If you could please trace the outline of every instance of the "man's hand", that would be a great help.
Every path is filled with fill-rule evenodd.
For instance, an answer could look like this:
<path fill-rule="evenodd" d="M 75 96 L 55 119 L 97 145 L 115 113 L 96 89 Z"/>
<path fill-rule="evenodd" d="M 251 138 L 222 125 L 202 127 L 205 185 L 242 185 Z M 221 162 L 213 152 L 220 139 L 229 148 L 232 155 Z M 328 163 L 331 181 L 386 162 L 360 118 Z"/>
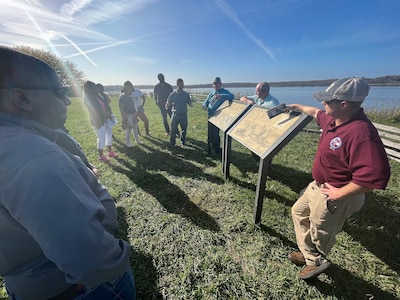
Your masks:
<path fill-rule="evenodd" d="M 321 192 L 326 195 L 327 195 L 328 199 L 333 200 L 337 200 L 341 197 L 339 193 L 339 191 L 340 189 L 333 186 L 328 183 L 324 183 L 322 189 L 321 187 Z"/>

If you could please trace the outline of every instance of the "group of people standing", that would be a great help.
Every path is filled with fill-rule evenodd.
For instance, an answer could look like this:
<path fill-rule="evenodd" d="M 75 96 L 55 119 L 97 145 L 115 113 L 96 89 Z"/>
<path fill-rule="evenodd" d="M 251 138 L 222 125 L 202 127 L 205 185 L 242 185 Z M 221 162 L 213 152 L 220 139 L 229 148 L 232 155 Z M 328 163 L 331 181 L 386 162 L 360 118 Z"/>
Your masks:
<path fill-rule="evenodd" d="M 385 188 L 390 176 L 390 169 L 383 145 L 376 130 L 361 108 L 362 103 L 369 92 L 369 86 L 364 79 L 352 77 L 336 81 L 324 91 L 314 94 L 315 99 L 322 102 L 324 110 L 313 107 L 296 104 L 287 105 L 287 111 L 298 110 L 315 118 L 323 130 L 312 172 L 314 181 L 310 183 L 292 208 L 292 215 L 299 251 L 293 251 L 287 256 L 292 263 L 305 266 L 300 273 L 300 278 L 307 279 L 317 276 L 328 268 L 332 264 L 327 257 L 335 242 L 335 237 L 341 230 L 346 220 L 363 206 L 366 192 Z M 183 80 L 178 78 L 176 92 L 165 80 L 163 74 L 158 74 L 159 83 L 154 88 L 155 99 L 160 109 L 166 134 L 170 135 L 170 147 L 174 146 L 179 123 L 182 131 L 180 135 L 182 145 L 185 144 L 187 124 L 187 105 L 192 106 L 190 95 L 183 90 Z M 221 77 L 216 77 L 213 82 L 213 88 L 204 101 L 201 107 L 208 112 L 208 117 L 212 117 L 225 100 L 231 104 L 235 96 L 222 86 Z M 270 85 L 266 82 L 259 82 L 256 87 L 255 95 L 241 97 L 240 101 L 270 109 L 280 104 L 279 100 L 270 94 Z M 208 121 L 208 141 L 216 155 L 221 155 L 219 128 Z M 129 92 L 134 87 L 127 81 L 123 88 Z M 171 116 L 171 128 L 167 121 L 167 115 Z M 104 118 L 97 123 L 104 126 Z"/>
<path fill-rule="evenodd" d="M 160 110 L 165 133 L 170 139 L 168 148 L 171 149 L 176 145 L 176 137 L 180 138 L 180 146 L 186 145 L 186 138 L 188 122 L 187 113 L 187 106 L 193 107 L 190 95 L 184 89 L 184 79 L 178 78 L 176 82 L 177 89 L 174 91 L 171 85 L 165 81 L 164 75 L 161 72 L 157 77 L 159 81 L 154 88 L 154 100 Z M 117 153 L 111 150 L 112 144 L 112 128 L 115 122 L 110 106 L 110 97 L 104 93 L 104 87 L 100 84 L 96 84 L 90 81 L 86 81 L 84 85 L 84 102 L 88 109 L 91 123 L 95 130 L 97 137 L 97 146 L 99 153 L 99 158 L 101 161 L 108 162 L 110 157 L 118 157 Z M 132 133 L 137 144 L 141 144 L 140 135 L 138 124 L 139 119 L 143 121 L 145 129 L 146 136 L 150 136 L 149 125 L 149 121 L 144 110 L 144 106 L 146 99 L 144 95 L 139 89 L 135 89 L 134 85 L 129 81 L 125 81 L 119 97 L 119 107 L 122 119 L 121 123 L 125 134 L 125 145 L 132 148 L 131 137 Z M 210 92 L 202 104 L 203 109 L 207 110 L 209 117 L 213 115 L 222 103 L 227 100 L 232 103 L 234 95 L 226 89 L 222 87 L 222 82 L 220 77 L 216 77 L 213 82 L 213 91 Z M 270 85 L 266 82 L 260 82 L 256 87 L 256 94 L 251 96 L 245 96 L 240 99 L 242 101 L 271 108 L 279 104 L 279 100 L 269 94 Z M 221 155 L 220 138 L 220 129 L 211 123 L 208 123 L 208 140 L 216 155 Z M 104 147 L 107 147 L 108 157 L 104 153 Z M 168 121 L 168 115 L 170 118 L 170 124 Z M 114 123 L 109 121 L 114 119 Z"/>
<path fill-rule="evenodd" d="M 0 47 L 0 138 L 2 142 L 0 157 L 4 157 L 0 171 L 0 274 L 4 280 L 7 292 L 12 300 L 61 299 L 116 299 L 135 300 L 135 282 L 131 267 L 131 244 L 117 237 L 118 219 L 114 200 L 79 154 L 79 150 L 71 143 L 63 128 L 67 117 L 67 106 L 72 103 L 67 96 L 66 90 L 54 69 L 41 60 L 6 47 Z M 390 177 L 390 168 L 383 144 L 376 129 L 360 107 L 369 91 L 368 83 L 360 78 L 346 78 L 335 82 L 325 90 L 314 94 L 315 99 L 321 102 L 325 109 L 297 104 L 286 105 L 288 110 L 298 110 L 315 118 L 322 129 L 312 173 L 313 180 L 292 207 L 292 216 L 299 250 L 289 254 L 290 261 L 304 266 L 299 275 L 303 280 L 317 276 L 331 265 L 328 255 L 345 221 L 363 206 L 365 199 L 364 194 L 375 189 L 385 189 Z M 117 156 L 111 149 L 112 135 L 108 121 L 112 115 L 108 101 L 93 82 L 86 82 L 84 87 L 86 104 L 89 110 L 90 120 L 97 134 L 100 159 L 105 155 L 102 150 L 106 145 L 109 157 Z M 221 78 L 215 78 L 214 89 L 202 104 L 211 116 L 223 101 L 232 101 L 234 95 L 221 88 Z M 175 107 L 177 117 L 184 103 L 190 105 L 187 97 L 183 91 L 183 81 L 179 81 L 177 92 L 168 95 L 164 108 Z M 124 86 L 124 94 L 134 89 L 129 83 Z M 130 111 L 122 117 L 129 119 Z"/>

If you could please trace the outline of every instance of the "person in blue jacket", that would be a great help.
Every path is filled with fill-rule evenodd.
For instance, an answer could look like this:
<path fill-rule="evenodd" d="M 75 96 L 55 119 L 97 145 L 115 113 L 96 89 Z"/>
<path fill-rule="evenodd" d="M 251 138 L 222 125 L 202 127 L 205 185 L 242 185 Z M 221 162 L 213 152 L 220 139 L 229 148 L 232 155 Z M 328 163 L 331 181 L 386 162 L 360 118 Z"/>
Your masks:
<path fill-rule="evenodd" d="M 213 82 L 214 91 L 210 92 L 205 100 L 202 105 L 203 109 L 208 111 L 208 118 L 210 118 L 216 111 L 224 101 L 228 100 L 231 104 L 234 98 L 234 95 L 226 89 L 222 88 L 222 82 L 220 77 L 216 77 Z M 221 155 L 220 141 L 219 128 L 212 123 L 208 122 L 208 143 L 214 150 L 217 155 Z"/>
<path fill-rule="evenodd" d="M 67 116 L 67 106 L 72 103 L 66 94 L 66 89 L 54 70 L 45 62 L 7 47 L 0 47 L 0 139 L 2 143 L 0 150 L 0 157 L 4 158 L 0 170 L 0 275 L 4 279 L 5 287 L 11 299 L 16 300 L 60 299 L 78 299 L 83 300 L 114 299 L 135 300 L 135 285 L 130 263 L 131 245 L 118 237 L 118 222 L 115 202 L 104 186 L 99 183 L 95 175 L 69 143 L 65 143 L 60 131 L 64 126 Z"/>

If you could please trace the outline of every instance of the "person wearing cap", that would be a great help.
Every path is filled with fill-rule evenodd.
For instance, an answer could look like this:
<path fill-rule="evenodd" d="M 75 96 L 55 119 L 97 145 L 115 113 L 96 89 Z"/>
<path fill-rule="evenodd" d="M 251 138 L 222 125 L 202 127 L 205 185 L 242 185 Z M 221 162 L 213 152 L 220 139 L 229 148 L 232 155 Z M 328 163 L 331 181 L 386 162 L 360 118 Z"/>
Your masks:
<path fill-rule="evenodd" d="M 125 132 L 125 143 L 128 148 L 134 146 L 130 142 L 130 138 L 132 131 L 137 144 L 142 144 L 139 138 L 138 129 L 138 122 L 137 111 L 134 100 L 132 95 L 134 91 L 134 85 L 129 81 L 125 81 L 123 90 L 119 98 L 119 107 L 122 119 L 122 127 Z"/>
<path fill-rule="evenodd" d="M 131 247 L 129 243 L 116 237 L 118 230 L 117 214 L 114 200 L 81 159 L 62 146 L 58 129 L 63 127 L 67 117 L 67 106 L 71 103 L 66 94 L 66 90 L 54 70 L 43 61 L 9 48 L 0 47 L 0 139 L 2 143 L 0 150 L 0 157 L 4 158 L 0 170 L 0 272 L 10 299 L 19 300 L 56 299 L 135 299 L 135 286 L 130 264 Z"/>
<path fill-rule="evenodd" d="M 102 96 L 98 91 L 98 87 L 94 82 L 90 81 L 85 81 L 83 89 L 84 89 L 84 103 L 87 108 L 89 115 L 90 121 L 93 127 L 97 137 L 97 147 L 99 155 L 99 160 L 103 162 L 109 162 L 110 157 L 118 157 L 118 153 L 112 151 L 112 144 L 113 140 L 112 131 L 112 126 L 114 125 L 109 126 L 112 116 L 112 112 L 107 99 Z M 105 146 L 107 148 L 107 152 L 108 156 L 104 154 L 104 150 Z"/>
<path fill-rule="evenodd" d="M 240 101 L 249 103 L 253 105 L 259 105 L 265 107 L 269 109 L 279 105 L 279 100 L 271 95 L 269 92 L 270 90 L 270 85 L 266 82 L 261 82 L 257 84 L 256 89 L 256 93 L 255 95 L 247 96 L 241 96 Z"/>
<path fill-rule="evenodd" d="M 172 92 L 168 97 L 165 108 L 168 109 L 172 106 L 171 130 L 170 139 L 170 143 L 169 148 L 175 147 L 176 141 L 176 135 L 179 133 L 178 126 L 179 124 L 181 127 L 181 131 L 180 138 L 182 148 L 186 143 L 186 138 L 188 122 L 187 111 L 187 104 L 191 107 L 193 106 L 190 96 L 187 92 L 183 90 L 184 86 L 184 82 L 182 78 L 178 78 L 176 82 L 177 86 L 176 91 Z"/>
<path fill-rule="evenodd" d="M 202 104 L 202 108 L 208 112 L 208 117 L 211 117 L 224 101 L 228 100 L 231 104 L 234 98 L 234 95 L 226 89 L 222 88 L 222 82 L 220 77 L 216 77 L 213 82 L 213 86 L 214 90 L 210 92 Z M 208 122 L 208 143 L 214 150 L 215 154 L 221 155 L 220 140 L 219 128 L 212 124 L 213 123 Z"/>
<path fill-rule="evenodd" d="M 166 109 L 165 105 L 167 101 L 168 96 L 173 92 L 173 88 L 172 87 L 169 83 L 165 82 L 165 78 L 163 74 L 159 73 L 157 77 L 159 81 L 160 82 L 156 84 L 154 88 L 154 98 L 156 103 L 159 107 L 162 118 L 163 124 L 166 132 L 166 136 L 170 134 L 170 127 L 169 127 L 167 115 L 171 118 L 172 114 L 171 109 L 172 108 Z"/>
<path fill-rule="evenodd" d="M 295 264 L 304 265 L 299 277 L 305 280 L 314 277 L 325 271 L 331 264 L 328 258 L 329 253 L 336 241 L 336 235 L 341 231 L 345 221 L 353 214 L 361 209 L 365 200 L 365 193 L 370 192 L 374 189 L 385 189 L 390 177 L 390 167 L 384 147 L 376 129 L 365 114 L 361 105 L 369 92 L 369 86 L 365 80 L 361 78 L 352 77 L 335 81 L 326 90 L 314 93 L 314 98 L 322 103 L 324 110 L 314 107 L 297 104 L 288 105 L 286 110 L 298 110 L 315 118 L 322 131 L 312 170 L 313 181 L 309 184 L 291 209 L 297 243 L 300 251 L 295 251 L 289 254 L 288 258 Z"/>

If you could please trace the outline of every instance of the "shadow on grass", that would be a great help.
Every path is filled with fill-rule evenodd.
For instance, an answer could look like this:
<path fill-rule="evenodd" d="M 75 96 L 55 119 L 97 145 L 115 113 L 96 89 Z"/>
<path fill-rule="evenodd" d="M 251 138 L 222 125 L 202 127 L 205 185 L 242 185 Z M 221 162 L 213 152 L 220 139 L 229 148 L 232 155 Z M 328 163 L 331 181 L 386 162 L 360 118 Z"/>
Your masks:
<path fill-rule="evenodd" d="M 356 277 L 351 273 L 333 264 L 325 273 L 330 277 L 331 284 L 323 282 L 316 278 L 306 281 L 306 283 L 317 288 L 320 292 L 326 296 L 336 296 L 337 299 L 392 299 L 398 299 L 393 295 L 384 291 L 377 287 L 361 279 Z M 270 236 L 274 237 L 286 247 L 297 248 L 297 244 L 278 232 L 262 224 L 259 225 L 261 230 Z"/>
<path fill-rule="evenodd" d="M 282 242 L 282 245 L 295 249 L 297 248 L 297 244 L 294 242 L 290 240 L 284 235 L 267 226 L 260 223 L 259 225 L 258 225 L 261 230 L 270 236 L 276 237 L 278 240 Z"/>
<path fill-rule="evenodd" d="M 289 187 L 294 191 L 298 193 L 303 189 L 313 180 L 310 172 L 302 172 L 294 168 L 279 164 L 275 164 L 272 159 L 271 168 L 268 172 L 268 177 L 277 181 L 281 182 Z M 255 179 L 255 183 L 253 184 L 234 177 L 230 171 L 230 178 L 228 179 L 245 188 L 249 188 L 251 190 L 255 190 L 259 171 L 258 167 L 255 161 L 252 157 L 250 150 L 248 155 L 240 152 L 232 151 L 231 156 L 231 165 L 235 166 L 239 170 L 241 174 L 241 178 L 245 178 L 248 177 L 248 173 L 254 173 Z"/>
<path fill-rule="evenodd" d="M 215 220 L 204 211 L 190 201 L 189 197 L 176 185 L 167 180 L 165 177 L 159 174 L 154 174 L 150 173 L 145 170 L 133 167 L 128 161 L 118 158 L 119 162 L 126 167 L 126 169 L 121 167 L 112 165 L 113 169 L 118 172 L 124 174 L 141 189 L 151 195 L 159 201 L 159 203 L 163 205 L 168 212 L 178 214 L 194 223 L 196 225 L 205 229 L 216 231 L 220 230 L 219 226 Z"/>
<path fill-rule="evenodd" d="M 400 274 L 400 240 L 399 236 L 400 220 L 400 214 L 389 208 L 388 205 L 397 205 L 394 203 L 389 203 L 394 199 L 389 199 L 369 192 L 366 196 L 366 202 L 363 208 L 348 221 L 344 227 L 345 231 L 377 257 L 388 265 L 394 271 L 398 274 Z"/>
<path fill-rule="evenodd" d="M 307 187 L 309 183 L 313 180 L 311 172 L 304 172 L 297 170 L 293 168 L 278 164 L 272 164 L 272 170 L 269 175 L 273 179 L 283 183 L 288 186 L 292 190 L 299 194 L 303 189 Z"/>
<path fill-rule="evenodd" d="M 216 183 L 223 183 L 224 181 L 219 177 L 208 175 L 204 173 L 202 169 L 196 166 L 192 161 L 197 163 L 205 167 L 216 167 L 216 162 L 209 157 L 206 156 L 205 153 L 199 153 L 196 144 L 192 143 L 193 139 L 183 148 L 176 146 L 171 150 L 167 150 L 168 143 L 151 137 L 146 140 L 145 144 L 128 148 L 120 141 L 116 139 L 114 146 L 120 153 L 125 153 L 137 163 L 140 168 L 148 170 L 166 171 L 172 175 L 183 177 L 196 178 L 201 178 L 203 177 L 209 181 Z M 148 144 L 149 142 L 156 146 L 155 149 Z M 165 149 L 165 152 L 159 149 Z"/>
<path fill-rule="evenodd" d="M 155 267 L 152 262 L 152 257 L 143 253 L 135 251 L 133 247 L 131 253 L 130 263 L 135 279 L 136 293 L 136 297 L 138 300 L 143 299 L 153 299 L 157 300 L 163 298 L 161 294 L 157 289 L 158 275 Z M 129 225 L 126 220 L 127 216 L 125 209 L 121 207 L 117 207 L 118 221 L 120 226 L 119 230 L 118 237 L 123 239 L 129 242 Z"/>
<path fill-rule="evenodd" d="M 396 296 L 384 291 L 377 287 L 361 279 L 356 277 L 351 273 L 333 264 L 325 273 L 331 278 L 332 284 L 320 281 L 318 278 L 311 279 L 306 281 L 307 284 L 314 287 L 320 291 L 320 293 L 326 296 L 334 296 L 338 299 L 377 299 L 381 300 L 398 299 Z"/>

